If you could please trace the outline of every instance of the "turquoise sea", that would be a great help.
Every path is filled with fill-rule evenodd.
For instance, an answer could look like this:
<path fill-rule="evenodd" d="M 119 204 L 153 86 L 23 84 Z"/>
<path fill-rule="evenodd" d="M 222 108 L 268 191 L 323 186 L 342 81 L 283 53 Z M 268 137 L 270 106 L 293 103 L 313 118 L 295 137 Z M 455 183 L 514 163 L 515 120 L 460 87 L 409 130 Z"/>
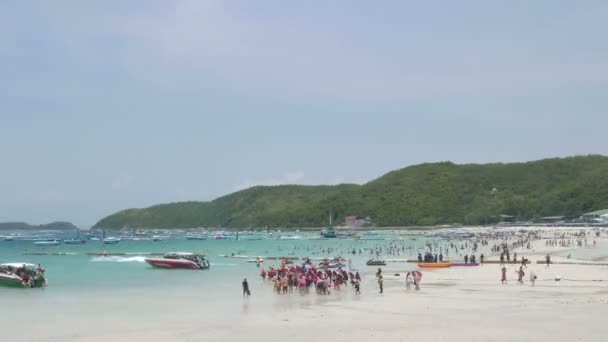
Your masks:
<path fill-rule="evenodd" d="M 259 276 L 260 269 L 246 260 L 258 256 L 280 256 L 317 258 L 340 256 L 351 259 L 352 266 L 364 273 L 373 273 L 375 267 L 364 266 L 369 257 L 369 249 L 395 246 L 406 250 L 400 255 L 391 255 L 386 258 L 404 259 L 413 258 L 429 239 L 421 235 L 405 235 L 387 232 L 373 235 L 366 239 L 320 239 L 318 233 L 298 233 L 299 239 L 280 239 L 265 236 L 259 239 L 227 240 L 185 240 L 183 236 L 159 241 L 146 240 L 142 241 L 124 240 L 114 245 L 107 245 L 100 241 L 90 241 L 81 245 L 36 246 L 33 241 L 0 241 L 0 262 L 24 262 L 38 264 L 45 268 L 49 284 L 46 288 L 38 289 L 0 288 L 0 301 L 7 310 L 0 310 L 0 321 L 20 325 L 36 320 L 39 328 L 55 332 L 51 336 L 82 333 L 97 329 L 144 329 L 160 319 L 168 325 L 178 325 L 185 321 L 199 320 L 216 324 L 227 324 L 249 311 L 288 310 L 294 305 L 314 305 L 323 299 L 313 294 L 303 301 L 287 299 L 274 295 L 269 284 L 263 282 Z M 143 261 L 147 254 L 175 251 L 199 252 L 207 255 L 211 263 L 211 269 L 199 271 L 154 269 Z M 244 303 L 241 293 L 241 283 L 244 277 L 248 278 L 252 292 L 252 298 Z M 351 290 L 334 296 L 331 300 L 352 300 Z M 87 253 L 129 253 L 121 256 L 92 256 Z M 414 264 L 398 263 L 398 270 L 415 269 Z M 267 259 L 262 267 L 278 266 L 280 261 Z M 39 338 L 40 331 L 30 331 L 24 334 L 33 339 Z M 363 283 L 363 289 L 375 286 L 372 277 Z M 234 258 L 219 256 L 232 254 L 251 257 Z"/>

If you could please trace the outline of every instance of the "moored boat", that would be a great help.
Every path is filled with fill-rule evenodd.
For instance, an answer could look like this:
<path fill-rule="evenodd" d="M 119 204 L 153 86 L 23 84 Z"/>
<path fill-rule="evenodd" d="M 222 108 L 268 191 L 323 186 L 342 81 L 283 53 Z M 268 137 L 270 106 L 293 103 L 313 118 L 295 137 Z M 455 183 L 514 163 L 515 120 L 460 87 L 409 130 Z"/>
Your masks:
<path fill-rule="evenodd" d="M 335 231 L 333 227 L 328 227 L 322 230 L 321 229 L 320 235 L 324 238 L 336 238 L 337 236 Z"/>
<path fill-rule="evenodd" d="M 382 260 L 371 260 L 371 259 L 366 262 L 367 267 L 368 266 L 384 266 L 386 265 L 386 261 Z"/>
<path fill-rule="evenodd" d="M 106 238 L 102 241 L 106 244 L 116 244 L 120 242 L 121 240 L 120 238 L 114 237 L 109 237 L 107 238 Z"/>
<path fill-rule="evenodd" d="M 163 258 L 146 258 L 145 261 L 149 264 L 154 267 L 160 268 L 175 269 L 209 269 L 210 265 L 209 261 L 202 255 L 194 253 L 182 252 L 172 252 L 164 255 Z"/>
<path fill-rule="evenodd" d="M 86 242 L 86 240 L 76 239 L 72 239 L 74 240 L 65 240 L 64 243 L 67 244 L 75 245 L 76 244 L 85 244 Z"/>
<path fill-rule="evenodd" d="M 189 234 L 185 236 L 186 241 L 187 240 L 206 240 L 207 238 L 207 236 L 203 235 L 193 234 Z"/>
<path fill-rule="evenodd" d="M 48 241 L 36 241 L 35 240 L 34 245 L 41 246 L 56 246 L 61 244 L 61 242 L 57 240 L 50 240 Z"/>
<path fill-rule="evenodd" d="M 418 263 L 418 267 L 427 268 L 445 268 L 450 267 L 452 266 L 452 262 L 448 261 L 444 262 L 436 262 Z"/>
<path fill-rule="evenodd" d="M 46 286 L 47 282 L 44 275 L 45 271 L 38 266 L 33 264 L 21 263 L 9 263 L 5 264 L 0 264 L 0 286 L 24 288 L 41 287 Z"/>

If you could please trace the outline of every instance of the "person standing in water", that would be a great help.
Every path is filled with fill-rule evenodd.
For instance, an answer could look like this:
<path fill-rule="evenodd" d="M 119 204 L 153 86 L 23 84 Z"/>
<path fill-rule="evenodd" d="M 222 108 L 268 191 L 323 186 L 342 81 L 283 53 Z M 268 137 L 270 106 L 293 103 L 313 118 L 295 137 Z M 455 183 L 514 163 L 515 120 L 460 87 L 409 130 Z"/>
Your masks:
<path fill-rule="evenodd" d="M 247 278 L 244 278 L 243 283 L 242 281 L 243 295 L 245 297 L 249 297 L 251 295 L 248 284 Z"/>
<path fill-rule="evenodd" d="M 406 291 L 409 291 L 411 289 L 412 281 L 412 277 L 410 272 L 409 271 L 406 275 L 406 280 L 405 278 L 406 286 Z"/>
<path fill-rule="evenodd" d="M 503 266 L 501 270 L 501 282 L 502 284 L 506 284 L 507 283 L 507 279 L 506 276 L 507 270 L 505 266 Z"/>
<path fill-rule="evenodd" d="M 533 287 L 535 286 L 535 282 L 537 278 L 537 277 L 534 272 L 530 272 L 530 278 L 531 286 Z"/>
<path fill-rule="evenodd" d="M 525 274 L 523 270 L 523 268 L 521 265 L 518 271 L 518 282 L 521 284 L 523 284 L 523 277 Z"/>
<path fill-rule="evenodd" d="M 383 276 L 380 274 L 378 277 L 378 281 L 380 292 L 378 293 L 382 294 L 383 292 Z"/>

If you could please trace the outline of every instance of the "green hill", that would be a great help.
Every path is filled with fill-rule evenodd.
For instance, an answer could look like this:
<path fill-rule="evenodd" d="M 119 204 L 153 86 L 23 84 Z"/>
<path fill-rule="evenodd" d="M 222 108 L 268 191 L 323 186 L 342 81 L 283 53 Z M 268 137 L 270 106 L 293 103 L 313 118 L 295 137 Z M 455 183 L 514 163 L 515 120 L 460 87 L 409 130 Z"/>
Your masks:
<path fill-rule="evenodd" d="M 458 165 L 448 162 L 421 164 L 394 171 L 364 185 L 310 186 L 289 185 L 281 186 L 258 186 L 224 196 L 209 202 L 184 202 L 158 205 L 143 209 L 130 209 L 108 216 L 97 223 L 94 228 L 144 227 L 149 228 L 177 228 L 207 226 L 240 227 L 319 227 L 327 224 L 329 210 L 337 219 L 349 215 L 369 215 L 377 226 L 429 225 L 458 223 L 479 224 L 495 222 L 500 214 L 513 215 L 520 221 L 555 215 L 576 216 L 589 211 L 608 208 L 608 158 L 600 155 L 551 159 L 522 163 L 468 164 Z"/>
<path fill-rule="evenodd" d="M 2 222 L 0 225 L 0 230 L 9 230 L 13 231 L 22 230 L 78 230 L 78 227 L 77 227 L 71 223 L 67 222 L 54 222 L 46 224 L 35 225 L 31 225 L 27 223 L 23 222 Z"/>

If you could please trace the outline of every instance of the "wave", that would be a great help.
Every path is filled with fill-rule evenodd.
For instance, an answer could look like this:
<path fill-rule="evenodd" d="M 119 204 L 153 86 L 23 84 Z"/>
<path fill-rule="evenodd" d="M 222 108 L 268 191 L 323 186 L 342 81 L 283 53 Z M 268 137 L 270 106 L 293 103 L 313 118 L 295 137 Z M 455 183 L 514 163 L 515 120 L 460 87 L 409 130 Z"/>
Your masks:
<path fill-rule="evenodd" d="M 96 262 L 145 262 L 146 257 L 142 256 L 125 257 L 119 256 L 99 256 L 91 258 L 91 261 Z"/>

